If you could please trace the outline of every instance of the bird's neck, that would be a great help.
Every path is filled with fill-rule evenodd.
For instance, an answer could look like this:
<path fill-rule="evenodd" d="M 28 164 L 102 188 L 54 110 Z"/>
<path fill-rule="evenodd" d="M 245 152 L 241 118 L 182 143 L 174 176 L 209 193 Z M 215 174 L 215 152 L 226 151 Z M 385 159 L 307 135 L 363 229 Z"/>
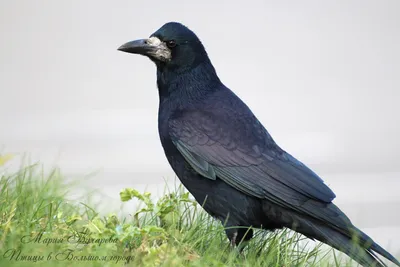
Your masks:
<path fill-rule="evenodd" d="M 215 69 L 209 60 L 201 63 L 194 67 L 186 68 L 180 68 L 174 69 L 158 67 L 157 70 L 157 82 L 160 98 L 160 102 L 166 101 L 169 99 L 180 100 L 187 102 L 195 101 L 216 90 L 221 86 L 221 82 L 216 73 Z"/>

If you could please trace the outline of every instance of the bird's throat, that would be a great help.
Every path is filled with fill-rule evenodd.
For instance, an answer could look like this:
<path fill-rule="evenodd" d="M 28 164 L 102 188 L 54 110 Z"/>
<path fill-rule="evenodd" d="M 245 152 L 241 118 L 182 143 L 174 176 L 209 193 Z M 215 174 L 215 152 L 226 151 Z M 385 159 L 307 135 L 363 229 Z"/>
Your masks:
<path fill-rule="evenodd" d="M 218 88 L 221 82 L 216 73 L 215 69 L 210 62 L 204 62 L 192 68 L 180 69 L 163 68 L 159 67 L 157 69 L 157 84 L 159 92 L 160 100 L 162 100 L 171 96 L 178 96 L 188 101 L 195 97 L 198 97 L 203 94 L 207 94 L 215 88 Z"/>

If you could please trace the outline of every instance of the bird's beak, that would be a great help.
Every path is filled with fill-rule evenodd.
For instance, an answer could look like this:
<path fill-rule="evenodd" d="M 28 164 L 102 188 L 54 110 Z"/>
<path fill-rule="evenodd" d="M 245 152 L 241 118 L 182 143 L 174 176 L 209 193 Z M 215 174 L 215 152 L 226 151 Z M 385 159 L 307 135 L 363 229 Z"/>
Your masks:
<path fill-rule="evenodd" d="M 166 44 L 156 37 L 151 37 L 147 39 L 142 39 L 128 42 L 119 47 L 118 50 L 124 52 L 143 55 L 161 61 L 166 62 L 171 59 L 171 51 L 166 45 Z"/>
<path fill-rule="evenodd" d="M 118 50 L 121 51 L 129 53 L 137 54 L 146 55 L 152 50 L 154 50 L 154 46 L 152 46 L 147 43 L 147 39 L 138 39 L 140 40 L 131 41 L 124 44 L 119 47 Z"/>

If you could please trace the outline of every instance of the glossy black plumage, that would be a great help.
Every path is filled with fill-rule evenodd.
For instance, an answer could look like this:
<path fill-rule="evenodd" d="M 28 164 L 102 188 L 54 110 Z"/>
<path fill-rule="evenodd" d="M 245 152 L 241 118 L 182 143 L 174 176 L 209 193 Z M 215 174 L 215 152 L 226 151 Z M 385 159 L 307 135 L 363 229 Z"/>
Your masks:
<path fill-rule="evenodd" d="M 169 163 L 183 184 L 210 215 L 226 223 L 228 227 L 235 226 L 255 227 L 270 230 L 286 227 L 328 244 L 344 252 L 364 266 L 384 266 L 373 253 L 378 253 L 400 266 L 396 259 L 354 226 L 342 211 L 331 202 L 336 196 L 324 183 L 320 177 L 277 145 L 267 131 L 250 110 L 231 90 L 222 84 L 213 67 L 201 42 L 193 32 L 179 23 L 167 23 L 151 36 L 162 42 L 159 47 L 164 50 L 169 46 L 170 57 L 159 57 L 155 53 L 146 55 L 157 65 L 157 82 L 160 100 L 158 124 L 160 139 Z M 229 239 L 234 243 L 250 239 L 252 235 L 252 229 L 245 237 L 246 229 L 232 228 L 226 231 Z M 133 53 L 137 49 L 125 45 L 121 50 Z M 351 239 L 355 234 L 359 237 L 359 243 L 353 243 Z"/>

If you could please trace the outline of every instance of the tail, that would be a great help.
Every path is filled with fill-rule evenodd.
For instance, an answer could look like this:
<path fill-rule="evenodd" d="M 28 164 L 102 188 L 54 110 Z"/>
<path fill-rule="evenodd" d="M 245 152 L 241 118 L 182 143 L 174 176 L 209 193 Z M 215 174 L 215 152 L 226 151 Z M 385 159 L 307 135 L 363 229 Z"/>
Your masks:
<path fill-rule="evenodd" d="M 387 266 L 382 260 L 377 257 L 376 253 L 379 254 L 392 262 L 398 266 L 400 266 L 400 262 L 397 260 L 388 252 L 376 243 L 367 235 L 357 228 L 352 225 L 353 238 L 327 225 L 321 224 L 319 221 L 302 218 L 300 216 L 296 216 L 296 227 L 292 229 L 305 235 L 311 238 L 314 238 L 331 246 L 338 250 L 343 252 L 363 266 L 366 267 L 383 267 Z"/>
<path fill-rule="evenodd" d="M 357 228 L 353 226 L 353 231 L 355 232 L 354 236 L 355 236 L 356 241 L 359 240 L 358 244 L 365 250 L 369 253 L 376 258 L 377 258 L 375 253 L 377 253 L 384 257 L 398 266 L 400 266 L 400 262 L 393 256 L 383 248 L 372 240 L 369 236 Z"/>

